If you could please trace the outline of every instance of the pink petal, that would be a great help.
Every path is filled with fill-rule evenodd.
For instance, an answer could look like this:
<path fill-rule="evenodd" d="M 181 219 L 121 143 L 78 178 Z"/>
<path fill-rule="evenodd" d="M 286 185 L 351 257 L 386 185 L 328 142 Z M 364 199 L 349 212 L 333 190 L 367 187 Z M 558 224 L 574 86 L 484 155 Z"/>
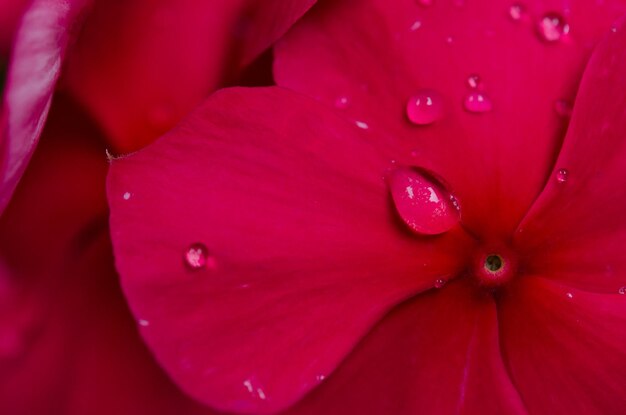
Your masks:
<path fill-rule="evenodd" d="M 624 76 L 626 69 L 626 27 L 622 24 L 599 45 L 585 73 L 576 102 L 572 119 L 562 150 L 540 198 L 520 227 L 516 236 L 518 243 L 533 260 L 527 266 L 533 272 L 565 281 L 569 284 L 587 290 L 613 293 L 626 292 L 626 257 L 623 252 L 626 241 L 626 193 L 622 190 L 626 185 L 626 80 Z"/>
<path fill-rule="evenodd" d="M 4 210 L 13 192 L 25 169 L 37 143 L 46 118 L 67 45 L 70 39 L 70 32 L 76 29 L 75 25 L 81 12 L 88 6 L 89 0 L 74 0 L 70 1 L 52 0 L 35 0 L 25 14 L 20 29 L 17 34 L 9 70 L 3 105 L 2 123 L 0 133 L 0 213 Z"/>
<path fill-rule="evenodd" d="M 28 5 L 29 0 L 0 0 L 0 56 L 4 56 L 8 55 L 15 33 L 20 23 L 22 14 Z"/>
<path fill-rule="evenodd" d="M 103 147 L 96 129 L 68 102 L 57 95 L 39 147 L 7 210 L 0 220 L 0 410 L 3 415 L 60 414 L 130 415 L 143 414 L 169 415 L 176 413 L 208 415 L 212 413 L 196 404 L 178 390 L 154 361 L 139 337 L 135 322 L 129 312 L 117 282 L 106 224 L 107 210 L 104 187 L 107 164 Z"/>
<path fill-rule="evenodd" d="M 463 212 L 463 222 L 473 233 L 486 240 L 510 235 L 542 188 L 560 144 L 567 120 L 554 111 L 555 100 L 573 98 L 591 47 L 602 33 L 609 30 L 612 20 L 626 11 L 623 1 L 578 0 L 569 2 L 566 10 L 561 1 L 523 1 L 529 21 L 513 21 L 508 12 L 514 2 L 486 0 L 466 1 L 434 1 L 428 8 L 413 0 L 397 0 L 391 8 L 386 0 L 350 0 L 319 5 L 301 20 L 276 47 L 275 77 L 278 84 L 317 98 L 350 119 L 366 123 L 402 151 L 394 156 L 400 162 L 410 158 L 442 176 L 454 188 Z M 407 102 L 424 90 L 439 92 L 444 112 L 430 125 L 415 125 L 406 113 Z M 538 36 L 534 22 L 547 12 L 558 12 L 567 18 L 570 33 L 560 42 L 544 42 Z M 480 81 L 473 89 L 467 80 L 477 73 Z"/>
<path fill-rule="evenodd" d="M 181 388 L 200 401 L 224 410 L 260 413 L 274 412 L 289 406 L 318 384 L 321 376 L 328 376 L 355 344 L 384 313 L 400 301 L 435 285 L 437 280 L 457 272 L 467 251 L 467 240 L 450 232 L 433 240 L 416 237 L 398 223 L 383 176 L 389 163 L 384 151 L 374 145 L 378 138 L 339 118 L 314 101 L 278 88 L 230 89 L 218 93 L 176 129 L 143 151 L 112 162 L 108 184 L 113 242 L 125 292 L 135 316 L 150 322 L 141 332 L 161 364 Z"/>
<path fill-rule="evenodd" d="M 386 414 L 403 415 L 474 414 L 478 415 L 523 414 L 525 410 L 508 376 L 500 355 L 495 303 L 490 297 L 475 293 L 467 283 L 444 287 L 440 292 L 425 294 L 396 309 L 375 328 L 326 382 L 287 414 L 301 415 L 334 414 Z"/>
<path fill-rule="evenodd" d="M 110 137 L 116 150 L 124 153 L 141 148 L 171 128 L 215 89 L 231 79 L 243 65 L 249 63 L 286 31 L 316 0 L 139 0 L 134 2 L 114 1 L 98 2 L 70 56 L 67 71 L 67 82 L 71 91 L 89 110 Z"/>
<path fill-rule="evenodd" d="M 513 286 L 500 307 L 500 324 L 503 349 L 513 379 L 530 413 L 540 415 L 568 413 L 587 414 L 617 414 L 622 412 L 626 402 L 626 330 L 626 297 L 618 295 L 596 294 L 569 288 L 543 278 L 526 277 Z"/>

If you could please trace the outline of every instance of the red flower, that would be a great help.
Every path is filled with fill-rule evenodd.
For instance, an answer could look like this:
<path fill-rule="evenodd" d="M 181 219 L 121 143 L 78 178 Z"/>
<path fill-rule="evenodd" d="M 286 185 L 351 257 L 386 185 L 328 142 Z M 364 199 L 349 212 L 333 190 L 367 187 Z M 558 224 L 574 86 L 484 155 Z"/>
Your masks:
<path fill-rule="evenodd" d="M 624 246 L 626 194 L 622 189 L 625 182 L 626 27 L 610 26 L 625 8 L 618 2 L 575 1 L 566 8 L 547 2 L 528 2 L 521 6 L 485 0 L 454 4 L 439 2 L 351 0 L 322 3 L 296 25 L 275 49 L 274 76 L 279 87 L 223 90 L 161 139 L 136 154 L 112 161 L 108 182 L 114 252 L 125 293 L 146 342 L 175 383 L 200 402 L 226 411 L 272 413 L 291 407 L 291 413 L 370 413 L 375 414 L 620 413 L 626 402 L 626 287 Z M 572 102 L 591 48 L 603 35 L 581 82 L 568 132 L 565 101 Z"/>
<path fill-rule="evenodd" d="M 104 184 L 107 165 L 105 148 L 128 148 L 157 137 L 145 133 L 139 141 L 128 142 L 101 132 L 110 132 L 109 121 L 121 125 L 123 121 L 100 115 L 99 108 L 77 105 L 89 80 L 114 78 L 111 72 L 127 66 L 128 80 L 114 79 L 121 82 L 98 92 L 100 101 L 113 100 L 124 92 L 136 98 L 145 94 L 154 99 L 165 96 L 192 107 L 191 98 L 200 100 L 230 77 L 247 77 L 239 70 L 266 48 L 311 5 L 312 1 L 277 2 L 231 1 L 194 2 L 199 7 L 189 10 L 189 2 L 171 1 L 119 2 L 104 0 L 91 8 L 83 1 L 35 0 L 24 16 L 14 44 L 5 93 L 0 134 L 0 212 L 10 202 L 0 221 L 0 414 L 211 414 L 215 412 L 189 399 L 165 375 L 142 342 L 119 287 L 110 249 Z M 168 57 L 176 54 L 178 62 L 195 47 L 197 56 L 203 56 L 207 77 L 187 78 L 185 85 L 179 80 L 189 75 L 186 65 L 166 68 L 143 56 L 139 63 L 119 56 L 134 56 L 131 51 L 149 53 L 159 50 Z M 214 30 L 219 35 L 206 44 L 201 40 L 164 41 L 153 33 L 160 26 L 152 27 L 150 18 L 160 9 L 167 9 L 174 17 L 168 24 L 170 37 L 179 32 L 193 39 L 198 30 Z M 224 40 L 235 25 L 240 31 L 241 53 L 214 54 L 212 48 L 222 50 Z M 87 66 L 98 63 L 82 53 L 107 50 L 115 64 Z M 133 30 L 131 37 L 126 31 L 115 44 L 99 44 L 91 31 L 109 39 L 124 29 L 122 23 Z M 178 82 L 163 93 L 162 85 L 149 82 L 160 77 L 173 76 Z M 199 28 L 208 14 L 222 25 L 216 28 Z M 44 135 L 23 179 L 19 182 L 45 124 Z M 238 66 L 218 79 L 215 74 L 222 65 Z M 50 103 L 58 77 L 66 87 Z M 138 112 L 132 126 L 151 123 Z M 79 80 L 71 69 L 82 65 Z M 194 9 L 199 15 L 197 21 L 187 17 Z M 70 58 L 63 73 L 60 66 L 66 56 Z M 246 28 L 239 28 L 242 18 L 249 23 Z M 141 73 L 134 65 L 146 64 Z M 186 63 L 197 68 L 197 61 Z M 148 79 L 132 81 L 142 75 Z M 89 111 L 95 122 L 84 112 Z"/>

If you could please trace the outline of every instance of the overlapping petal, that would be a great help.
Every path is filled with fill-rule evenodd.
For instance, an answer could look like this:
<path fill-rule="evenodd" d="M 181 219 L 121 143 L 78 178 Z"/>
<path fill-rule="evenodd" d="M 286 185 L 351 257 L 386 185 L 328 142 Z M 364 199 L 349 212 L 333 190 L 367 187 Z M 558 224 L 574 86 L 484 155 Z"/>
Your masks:
<path fill-rule="evenodd" d="M 516 234 L 516 242 L 531 260 L 528 265 L 532 272 L 558 279 L 581 289 L 615 294 L 626 291 L 626 264 L 624 248 L 626 242 L 626 193 L 623 189 L 626 185 L 626 80 L 623 75 L 626 70 L 626 27 L 621 25 L 607 35 L 606 40 L 599 45 L 587 69 L 581 85 L 571 123 L 561 152 L 544 191 Z"/>
<path fill-rule="evenodd" d="M 360 413 L 364 414 L 445 414 L 449 413 L 468 414 L 524 414 L 525 410 L 515 389 L 509 379 L 500 354 L 495 303 L 492 298 L 464 282 L 452 284 L 437 292 L 426 293 L 394 310 L 364 339 L 327 382 L 287 413 L 301 415 Z"/>
<path fill-rule="evenodd" d="M 438 278 L 446 278 L 459 270 L 467 241 L 453 232 L 440 237 L 418 238 L 407 231 L 395 215 L 383 176 L 390 160 L 375 144 L 377 140 L 316 102 L 280 88 L 230 89 L 214 95 L 203 107 L 169 134 L 141 152 L 112 162 L 108 185 L 113 240 L 117 264 L 133 313 L 147 322 L 142 335 L 171 376 L 188 393 L 205 403 L 227 410 L 261 413 L 274 412 L 295 402 L 332 372 L 359 339 L 389 309 L 402 300 L 435 285 Z M 209 253 L 204 269 L 197 257 L 204 252 Z M 183 254 L 204 244 L 206 251 L 192 251 L 191 260 Z"/>
<path fill-rule="evenodd" d="M 512 378 L 530 412 L 538 415 L 560 413 L 609 414 L 619 414 L 626 403 L 626 352 L 623 346 L 626 341 L 626 300 L 626 296 L 591 293 L 562 285 L 543 277 L 532 277 L 521 279 L 511 287 L 506 298 L 499 307 L 501 340 Z"/>
<path fill-rule="evenodd" d="M 155 362 L 139 337 L 136 325 L 123 298 L 114 268 L 106 223 L 107 211 L 104 188 L 107 163 L 100 134 L 71 103 L 58 97 L 52 107 L 50 118 L 39 147 L 7 210 L 0 221 L 0 413 L 7 415 L 54 414 L 130 414 L 145 413 L 167 415 L 177 413 L 208 415 L 214 413 L 190 400 L 175 387 Z"/>
<path fill-rule="evenodd" d="M 277 39 L 313 4 L 316 0 L 171 0 L 109 1 L 98 2 L 68 60 L 67 82 L 72 93 L 86 106 L 108 135 L 115 149 L 120 152 L 127 152 L 141 148 L 171 128 L 216 88 L 231 80 L 243 65 L 250 62 Z"/>
<path fill-rule="evenodd" d="M 0 130 L 0 213 L 4 210 L 28 163 L 37 143 L 47 116 L 54 89 L 59 76 L 64 55 L 70 39 L 70 32 L 74 30 L 81 14 L 89 4 L 91 0 L 73 0 L 69 1 L 49 0 L 34 0 L 24 15 L 20 29 L 17 33 L 10 64 L 2 111 Z"/>
<path fill-rule="evenodd" d="M 590 50 L 598 39 L 625 10 L 623 2 L 582 0 L 564 3 L 557 1 L 495 2 L 490 0 L 459 2 L 399 0 L 390 7 L 387 1 L 370 0 L 321 3 L 296 26 L 276 48 L 275 76 L 278 84 L 317 98 L 329 105 L 339 107 L 346 117 L 364 122 L 392 142 L 402 142 L 406 151 L 395 156 L 400 160 L 410 157 L 441 175 L 452 185 L 463 209 L 463 220 L 474 233 L 483 239 L 500 239 L 511 234 L 542 188 L 558 151 L 566 122 L 555 110 L 556 100 L 572 100 Z M 405 116 L 407 100 L 423 87 L 438 92 L 444 108 L 443 118 L 427 126 L 415 126 Z M 570 31 L 558 42 L 546 42 L 537 34 L 536 24 L 545 13 L 558 13 Z M 472 92 L 491 102 L 492 110 L 480 113 L 465 110 L 464 101 Z M 517 21 L 511 16 L 510 6 L 520 6 L 520 17 Z M 468 77 L 479 75 L 478 85 L 473 89 L 468 83 Z"/>

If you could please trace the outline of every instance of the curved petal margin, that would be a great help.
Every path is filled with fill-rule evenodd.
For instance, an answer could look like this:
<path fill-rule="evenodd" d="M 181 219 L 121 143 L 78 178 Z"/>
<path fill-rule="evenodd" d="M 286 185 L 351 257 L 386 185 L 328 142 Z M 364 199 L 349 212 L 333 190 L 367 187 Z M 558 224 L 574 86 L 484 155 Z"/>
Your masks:
<path fill-rule="evenodd" d="M 432 238 L 416 238 L 397 223 L 383 176 L 389 160 L 373 145 L 376 139 L 310 99 L 279 88 L 229 89 L 214 94 L 198 111 L 156 143 L 134 155 L 113 161 L 107 183 L 115 257 L 127 298 L 136 317 L 144 321 L 142 334 L 160 362 L 182 389 L 204 403 L 224 410 L 254 413 L 272 413 L 290 406 L 329 375 L 358 341 L 390 308 L 408 297 L 434 286 L 437 279 L 457 272 L 463 259 L 465 239 L 450 234 Z"/>

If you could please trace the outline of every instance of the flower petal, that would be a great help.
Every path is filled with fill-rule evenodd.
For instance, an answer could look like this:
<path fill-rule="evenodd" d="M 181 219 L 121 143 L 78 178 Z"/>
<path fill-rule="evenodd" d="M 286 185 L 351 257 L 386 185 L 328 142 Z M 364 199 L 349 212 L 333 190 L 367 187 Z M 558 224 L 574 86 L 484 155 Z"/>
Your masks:
<path fill-rule="evenodd" d="M 14 36 L 21 19 L 22 14 L 28 5 L 28 0 L 0 0 L 0 56 L 5 56 L 9 53 Z"/>
<path fill-rule="evenodd" d="M 499 307 L 503 352 L 510 368 L 511 375 L 530 413 L 537 414 L 573 413 L 596 414 L 620 414 L 626 404 L 626 330 L 626 296 L 590 293 L 566 287 L 542 278 L 529 277 L 518 280 Z"/>
<path fill-rule="evenodd" d="M 57 95 L 39 146 L 5 213 L 0 220 L 0 297 L 0 411 L 3 415 L 52 414 L 131 415 L 141 413 L 164 415 L 175 413 L 208 415 L 212 413 L 183 395 L 156 364 L 139 337 L 137 328 L 122 295 L 114 268 L 106 223 L 107 211 L 104 186 L 107 164 L 103 146 L 97 131 L 71 103 Z"/>
<path fill-rule="evenodd" d="M 515 21 L 508 15 L 513 2 L 486 0 L 450 2 L 437 1 L 426 7 L 414 0 L 398 0 L 391 8 L 386 0 L 349 0 L 319 5 L 300 21 L 276 47 L 275 77 L 278 84 L 314 97 L 344 113 L 346 117 L 364 122 L 388 137 L 388 141 L 403 144 L 404 152 L 395 156 L 400 161 L 409 157 L 445 178 L 453 188 L 463 210 L 463 222 L 481 239 L 500 238 L 512 232 L 539 193 L 550 170 L 567 121 L 554 110 L 556 100 L 573 98 L 591 46 L 626 9 L 623 1 L 580 0 L 569 2 L 566 10 L 561 1 L 524 1 L 524 21 Z M 423 89 L 438 92 L 444 113 L 429 125 L 413 125 L 405 113 L 408 100 Z M 535 23 L 547 12 L 560 12 L 569 23 L 570 33 L 562 42 L 544 43 L 536 33 Z M 478 73 L 480 80 L 474 89 L 468 83 L 468 77 Z M 467 100 L 474 111 L 466 111 L 463 103 Z"/>
<path fill-rule="evenodd" d="M 599 45 L 585 73 L 576 102 L 569 130 L 553 172 L 541 196 L 516 234 L 517 243 L 533 261 L 526 266 L 533 272 L 563 281 L 586 290 L 616 293 L 626 289 L 626 258 L 623 248 L 626 244 L 626 194 L 622 190 L 626 184 L 626 80 L 623 75 L 626 71 L 626 27 L 622 24 Z"/>
<path fill-rule="evenodd" d="M 131 2 L 121 1 L 98 1 L 69 57 L 67 71 L 67 82 L 71 91 L 90 111 L 111 139 L 116 151 L 125 153 L 143 147 L 171 128 L 215 89 L 227 81 L 245 64 L 249 63 L 289 28 L 316 0 L 140 0 Z"/>
<path fill-rule="evenodd" d="M 525 410 L 515 389 L 510 381 L 500 356 L 495 303 L 491 298 L 474 292 L 469 284 L 454 283 L 437 292 L 423 294 L 396 309 L 369 334 L 339 368 L 321 387 L 306 398 L 288 414 L 384 414 L 407 415 L 419 413 L 424 415 L 447 414 L 524 414 Z"/>
<path fill-rule="evenodd" d="M 142 334 L 162 365 L 184 390 L 202 402 L 227 410 L 261 413 L 275 412 L 292 404 L 318 383 L 319 375 L 329 375 L 364 333 L 391 307 L 407 297 L 435 285 L 437 279 L 457 272 L 467 251 L 466 239 L 451 232 L 436 238 L 418 238 L 398 223 L 383 176 L 389 160 L 374 144 L 377 138 L 346 122 L 312 100 L 276 87 L 219 91 L 189 119 L 153 145 L 136 154 L 112 161 L 108 184 L 112 231 L 116 259 L 127 297 L 136 316 L 151 322 Z"/>
<path fill-rule="evenodd" d="M 59 74 L 67 45 L 70 40 L 70 32 L 74 29 L 80 14 L 91 0 L 74 0 L 70 1 L 50 0 L 35 0 L 25 14 L 20 28 L 17 34 L 10 65 L 2 110 L 0 136 L 0 213 L 4 210 L 28 163 L 37 143 L 47 116 L 52 96 Z"/>

